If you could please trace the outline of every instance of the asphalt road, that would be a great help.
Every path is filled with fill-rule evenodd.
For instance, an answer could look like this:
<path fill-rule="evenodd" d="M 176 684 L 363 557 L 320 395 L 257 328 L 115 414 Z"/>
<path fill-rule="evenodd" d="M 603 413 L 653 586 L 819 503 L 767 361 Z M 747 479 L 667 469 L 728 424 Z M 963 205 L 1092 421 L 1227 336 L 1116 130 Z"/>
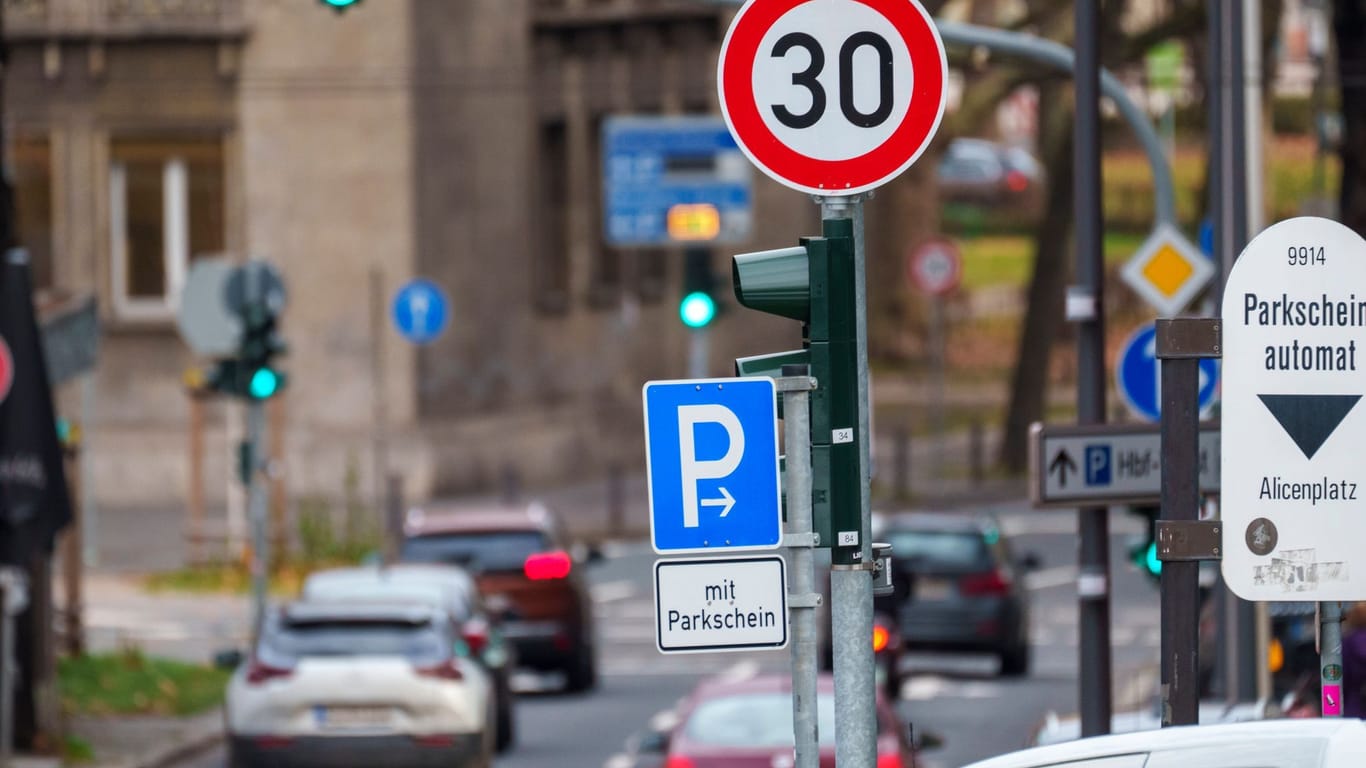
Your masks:
<path fill-rule="evenodd" d="M 602 686 L 588 695 L 568 695 L 556 692 L 553 678 L 519 677 L 518 746 L 495 762 L 496 768 L 625 767 L 630 737 L 645 730 L 653 716 L 667 710 L 701 678 L 718 673 L 745 675 L 760 669 L 786 669 L 787 653 L 661 656 L 654 648 L 650 565 L 655 557 L 644 546 L 624 548 L 591 569 L 598 624 Z M 1036 512 L 1016 503 L 995 508 L 1018 553 L 1035 552 L 1043 566 L 1029 577 L 1034 661 L 1030 676 L 1013 680 L 996 679 L 993 658 L 918 656 L 907 659 L 912 673 L 902 690 L 898 708 L 919 732 L 938 735 L 944 745 L 923 754 L 931 766 L 955 766 L 1022 747 L 1050 713 L 1065 715 L 1077 711 L 1076 515 L 1072 512 Z M 1112 617 L 1116 699 L 1147 703 L 1156 692 L 1155 672 L 1159 648 L 1157 591 L 1126 562 L 1125 539 L 1139 531 L 1138 521 L 1116 512 L 1111 524 L 1114 601 Z M 215 750 L 177 768 L 223 768 L 223 752 Z"/>

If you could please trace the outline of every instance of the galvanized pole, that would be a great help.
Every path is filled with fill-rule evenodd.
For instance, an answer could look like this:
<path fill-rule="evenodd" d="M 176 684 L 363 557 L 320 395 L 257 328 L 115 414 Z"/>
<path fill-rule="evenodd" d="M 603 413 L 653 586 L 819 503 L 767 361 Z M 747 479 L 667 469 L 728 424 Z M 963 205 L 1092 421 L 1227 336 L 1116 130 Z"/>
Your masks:
<path fill-rule="evenodd" d="M 1320 624 L 1321 686 L 1321 713 L 1323 717 L 1342 717 L 1342 690 L 1343 670 L 1341 625 L 1342 617 L 1341 603 L 1334 601 L 1319 603 Z"/>
<path fill-rule="evenodd" d="M 1173 350 L 1185 347 L 1177 337 L 1184 329 L 1181 320 L 1161 320 L 1157 323 L 1157 347 L 1161 376 L 1161 521 L 1198 521 L 1198 393 L 1199 359 Z M 1160 594 L 1161 645 L 1160 676 L 1162 699 L 1161 726 L 1198 724 L 1199 694 L 1198 631 L 1199 604 L 1198 561 L 1169 561 L 1162 562 Z"/>
<path fill-rule="evenodd" d="M 250 565 L 252 581 L 253 611 L 253 637 L 258 636 L 264 618 L 268 581 L 267 490 L 259 468 L 263 465 L 260 455 L 264 422 L 264 407 L 262 402 L 253 399 L 247 406 L 247 435 L 244 444 L 243 479 L 246 489 L 252 538 L 252 555 Z"/>
<path fill-rule="evenodd" d="M 1069 297 L 1068 317 L 1078 324 L 1078 424 L 1100 424 L 1105 422 L 1106 385 L 1103 286 L 1100 119 L 1100 3 L 1086 1 L 1076 3 L 1074 13 L 1076 46 L 1074 175 L 1075 181 L 1076 275 L 1078 283 Z M 1080 552 L 1079 601 L 1081 730 L 1084 737 L 1109 733 L 1111 725 L 1111 670 L 1108 509 L 1104 506 L 1079 509 Z"/>
<path fill-rule="evenodd" d="M 932 455 L 932 463 L 931 467 L 934 490 L 942 493 L 944 489 L 943 471 L 946 464 L 944 456 L 944 441 L 946 428 L 945 411 L 945 377 L 946 337 L 944 300 L 942 296 L 935 295 L 931 302 L 931 326 L 930 330 L 933 359 L 931 407 L 935 449 Z"/>
<path fill-rule="evenodd" d="M 709 331 L 706 327 L 692 329 L 689 334 L 688 378 L 692 379 L 707 378 L 709 354 Z"/>
<path fill-rule="evenodd" d="M 784 366 L 778 386 L 783 396 L 786 462 L 786 545 L 789 549 L 791 561 L 791 579 L 789 601 L 793 634 L 791 646 L 792 684 L 795 748 L 795 768 L 819 768 L 819 746 L 817 708 L 818 657 L 816 611 L 820 598 L 814 583 L 813 547 L 819 544 L 813 532 L 809 392 L 815 385 L 804 365 Z"/>
<path fill-rule="evenodd" d="M 831 567 L 831 596 L 832 646 L 834 658 L 836 763 L 842 768 L 874 768 L 876 760 L 876 683 L 872 644 L 873 612 L 870 489 L 869 379 L 867 345 L 867 315 L 863 195 L 819 198 L 823 220 L 849 218 L 853 222 L 856 312 L 858 414 L 858 432 L 860 467 L 860 525 L 857 563 L 834 563 Z"/>

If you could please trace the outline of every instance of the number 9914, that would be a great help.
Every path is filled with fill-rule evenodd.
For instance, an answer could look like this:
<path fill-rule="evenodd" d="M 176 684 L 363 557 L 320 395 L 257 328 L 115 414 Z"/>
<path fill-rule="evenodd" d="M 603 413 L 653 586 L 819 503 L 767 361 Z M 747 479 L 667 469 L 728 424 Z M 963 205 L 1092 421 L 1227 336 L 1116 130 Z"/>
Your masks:
<path fill-rule="evenodd" d="M 1287 256 L 1287 263 L 1291 266 L 1297 266 L 1322 265 L 1326 263 L 1324 246 L 1289 246 Z"/>

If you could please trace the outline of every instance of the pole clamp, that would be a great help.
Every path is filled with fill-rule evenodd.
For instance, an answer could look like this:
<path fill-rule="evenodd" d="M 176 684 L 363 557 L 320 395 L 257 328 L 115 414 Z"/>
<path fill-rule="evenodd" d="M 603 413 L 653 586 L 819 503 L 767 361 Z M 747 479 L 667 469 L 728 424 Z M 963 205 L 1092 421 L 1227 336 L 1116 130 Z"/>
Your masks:
<path fill-rule="evenodd" d="M 1217 358 L 1222 356 L 1221 319 L 1215 318 L 1179 317 L 1181 318 L 1159 318 L 1156 322 L 1156 356 L 1159 360 Z"/>
<path fill-rule="evenodd" d="M 816 378 L 811 376 L 782 376 L 774 379 L 775 389 L 780 392 L 806 392 L 813 391 L 818 388 L 818 382 Z"/>
<path fill-rule="evenodd" d="M 807 593 L 805 594 L 792 594 L 788 595 L 788 604 L 789 608 L 804 609 L 813 609 L 822 605 L 823 599 L 822 595 L 818 593 Z"/>
<path fill-rule="evenodd" d="M 1156 524 L 1157 538 L 1157 554 L 1160 562 L 1195 562 L 1209 560 L 1222 560 L 1221 537 L 1222 525 L 1220 521 L 1182 520 L 1158 520 Z"/>
<path fill-rule="evenodd" d="M 782 546 L 787 548 L 806 549 L 817 548 L 820 544 L 820 537 L 818 533 L 812 532 L 789 532 L 784 534 L 782 541 Z"/>

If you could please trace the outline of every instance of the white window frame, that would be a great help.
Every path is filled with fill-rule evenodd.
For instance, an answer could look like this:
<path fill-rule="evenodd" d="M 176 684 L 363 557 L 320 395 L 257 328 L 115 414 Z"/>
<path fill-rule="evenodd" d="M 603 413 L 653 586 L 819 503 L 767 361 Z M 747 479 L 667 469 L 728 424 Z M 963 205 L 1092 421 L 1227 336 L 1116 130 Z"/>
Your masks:
<path fill-rule="evenodd" d="M 165 282 L 160 298 L 130 296 L 128 282 L 129 255 L 127 251 L 127 170 L 123 162 L 111 162 L 109 182 L 110 224 L 110 251 L 111 259 L 113 304 L 117 317 L 133 320 L 170 320 L 176 312 L 189 264 L 189 204 L 188 165 L 183 157 L 171 156 L 164 161 L 162 171 L 163 197 L 162 223 L 163 231 L 163 258 Z"/>

